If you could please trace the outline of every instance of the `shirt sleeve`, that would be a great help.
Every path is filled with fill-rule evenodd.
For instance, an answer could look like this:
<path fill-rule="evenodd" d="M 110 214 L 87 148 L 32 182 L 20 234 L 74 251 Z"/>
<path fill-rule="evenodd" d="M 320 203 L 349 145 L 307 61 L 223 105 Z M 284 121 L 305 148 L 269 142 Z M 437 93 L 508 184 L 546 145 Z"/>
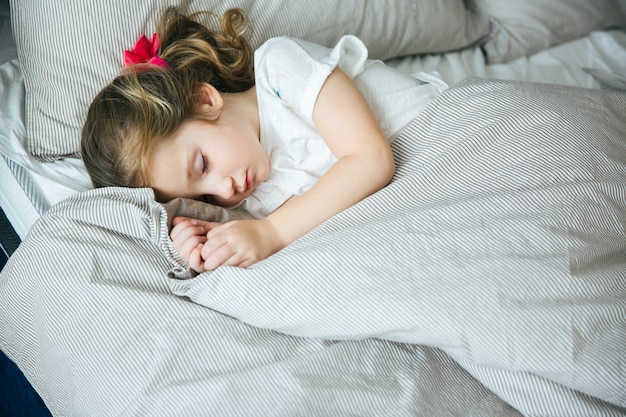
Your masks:
<path fill-rule="evenodd" d="M 367 56 L 367 48 L 359 39 L 353 36 L 344 36 L 333 49 L 326 48 L 322 46 L 293 38 L 275 38 L 268 40 L 257 52 L 256 69 L 257 85 L 268 89 L 270 93 L 281 99 L 287 107 L 291 108 L 311 124 L 314 106 L 320 91 L 327 78 L 338 65 L 352 78 L 363 72 Z"/>

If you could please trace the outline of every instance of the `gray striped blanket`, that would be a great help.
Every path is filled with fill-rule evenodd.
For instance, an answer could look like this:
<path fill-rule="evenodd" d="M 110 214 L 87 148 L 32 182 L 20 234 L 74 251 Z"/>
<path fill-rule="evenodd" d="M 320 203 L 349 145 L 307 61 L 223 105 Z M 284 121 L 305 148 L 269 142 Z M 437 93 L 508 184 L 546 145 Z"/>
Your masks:
<path fill-rule="evenodd" d="M 393 144 L 398 169 L 391 185 L 333 218 L 273 256 L 247 269 L 225 267 L 195 276 L 181 260 L 168 237 L 168 221 L 174 213 L 224 220 L 239 213 L 180 199 L 163 206 L 153 201 L 152 190 L 102 189 L 76 195 L 47 211 L 0 274 L 0 347 L 21 368 L 55 414 L 97 416 L 157 415 L 284 416 L 626 416 L 626 94 L 535 84 L 469 79 L 439 95 Z"/>

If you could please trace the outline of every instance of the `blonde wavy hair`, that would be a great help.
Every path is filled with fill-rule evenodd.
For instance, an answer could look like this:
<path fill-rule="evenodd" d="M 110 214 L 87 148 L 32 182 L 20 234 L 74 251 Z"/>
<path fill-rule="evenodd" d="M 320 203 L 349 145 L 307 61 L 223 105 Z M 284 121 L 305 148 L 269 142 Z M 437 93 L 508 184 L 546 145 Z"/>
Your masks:
<path fill-rule="evenodd" d="M 126 69 L 98 93 L 89 108 L 81 137 L 81 154 L 94 187 L 114 186 L 137 187 L 149 186 L 148 169 L 150 155 L 156 143 L 172 136 L 186 121 L 203 118 L 203 114 L 199 113 L 198 99 L 199 89 L 202 83 L 209 83 L 222 92 L 239 92 L 247 90 L 254 85 L 253 52 L 246 38 L 248 25 L 246 16 L 241 9 L 228 9 L 222 17 L 217 30 L 212 30 L 197 21 L 198 15 L 209 12 L 201 12 L 186 16 L 176 6 L 165 9 L 157 26 L 160 43 L 159 56 L 169 64 L 167 68 L 144 64 Z"/>

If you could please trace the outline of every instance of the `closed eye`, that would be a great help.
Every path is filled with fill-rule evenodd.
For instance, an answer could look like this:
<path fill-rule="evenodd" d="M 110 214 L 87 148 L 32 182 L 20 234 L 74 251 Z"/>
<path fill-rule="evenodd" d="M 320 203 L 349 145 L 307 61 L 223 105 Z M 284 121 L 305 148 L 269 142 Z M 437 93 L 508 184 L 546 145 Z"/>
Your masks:
<path fill-rule="evenodd" d="M 209 170 L 209 159 L 200 151 L 198 151 L 193 153 L 193 163 L 192 170 L 188 172 L 190 176 L 202 175 L 206 174 Z"/>
<path fill-rule="evenodd" d="M 208 162 L 208 157 L 207 159 L 206 155 L 202 154 L 202 173 L 205 174 L 208 172 L 208 167 L 209 169 Z"/>
<path fill-rule="evenodd" d="M 196 174 L 199 173 L 202 175 L 206 174 L 208 171 L 208 158 L 203 153 L 199 152 L 195 154 L 193 164 L 193 170 Z"/>

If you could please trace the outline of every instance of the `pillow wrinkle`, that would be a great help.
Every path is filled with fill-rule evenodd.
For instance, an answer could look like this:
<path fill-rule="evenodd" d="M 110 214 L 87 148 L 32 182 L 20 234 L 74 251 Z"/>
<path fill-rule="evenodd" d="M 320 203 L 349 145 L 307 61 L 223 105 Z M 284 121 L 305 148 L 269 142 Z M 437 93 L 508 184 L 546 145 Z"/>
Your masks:
<path fill-rule="evenodd" d="M 504 63 L 533 54 L 548 47 L 569 41 L 597 30 L 617 27 L 626 28 L 626 2 L 619 0 L 596 0 L 592 2 L 585 0 L 555 0 L 547 2 L 543 0 L 504 1 L 498 0 L 475 0 L 475 9 L 489 18 L 494 28 L 483 46 L 489 64 Z"/>

